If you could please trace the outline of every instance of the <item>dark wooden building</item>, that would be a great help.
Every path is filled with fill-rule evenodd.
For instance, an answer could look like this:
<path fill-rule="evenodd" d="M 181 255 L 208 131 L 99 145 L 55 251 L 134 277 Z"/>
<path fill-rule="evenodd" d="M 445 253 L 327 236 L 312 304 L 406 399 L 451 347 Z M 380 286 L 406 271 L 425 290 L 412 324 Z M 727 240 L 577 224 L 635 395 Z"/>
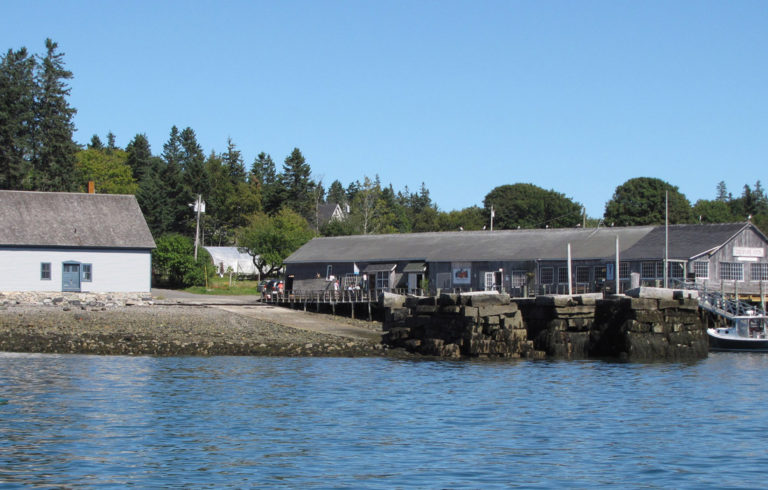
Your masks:
<path fill-rule="evenodd" d="M 712 288 L 736 289 L 741 293 L 761 291 L 761 282 L 768 286 L 767 237 L 751 223 L 669 225 L 667 234 L 664 226 L 616 227 L 458 232 L 350 236 L 313 239 L 286 259 L 286 285 L 289 290 L 312 290 L 332 288 L 357 288 L 376 291 L 475 290 L 503 289 L 515 295 L 568 292 L 569 278 L 573 292 L 600 291 L 607 287 L 615 290 L 617 272 L 622 292 L 630 286 L 633 273 L 642 285 L 662 286 L 665 274 L 670 282 L 687 279 Z M 615 264 L 618 249 L 618 272 Z"/>

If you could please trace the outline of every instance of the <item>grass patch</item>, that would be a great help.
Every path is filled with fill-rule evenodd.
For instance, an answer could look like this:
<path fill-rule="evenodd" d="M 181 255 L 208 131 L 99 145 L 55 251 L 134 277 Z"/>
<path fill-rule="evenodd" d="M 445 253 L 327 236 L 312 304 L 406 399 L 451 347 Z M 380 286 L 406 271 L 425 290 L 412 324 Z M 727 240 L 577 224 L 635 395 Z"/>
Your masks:
<path fill-rule="evenodd" d="M 197 294 L 222 295 L 255 295 L 259 294 L 258 287 L 258 281 L 252 280 L 236 280 L 233 276 L 231 286 L 229 276 L 222 277 L 215 276 L 208 281 L 208 288 L 201 286 L 195 286 L 184 289 L 187 292 Z"/>

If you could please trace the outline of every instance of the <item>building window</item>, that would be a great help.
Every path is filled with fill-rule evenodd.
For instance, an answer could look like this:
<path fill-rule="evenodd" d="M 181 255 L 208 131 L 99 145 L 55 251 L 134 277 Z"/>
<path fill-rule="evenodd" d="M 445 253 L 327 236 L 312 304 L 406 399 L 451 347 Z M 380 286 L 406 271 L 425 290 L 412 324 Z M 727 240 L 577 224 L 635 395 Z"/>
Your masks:
<path fill-rule="evenodd" d="M 743 272 L 743 263 L 734 263 L 720 262 L 720 280 L 733 281 L 743 281 L 744 277 Z"/>
<path fill-rule="evenodd" d="M 768 263 L 752 263 L 750 266 L 750 279 L 753 281 L 768 281 Z"/>
<path fill-rule="evenodd" d="M 620 262 L 619 269 L 620 267 L 620 279 L 629 279 L 630 277 L 630 264 L 627 262 Z"/>
<path fill-rule="evenodd" d="M 390 271 L 376 271 L 376 290 L 384 290 L 389 288 L 389 281 Z"/>
<path fill-rule="evenodd" d="M 696 278 L 708 279 L 709 275 L 708 271 L 709 261 L 697 261 L 693 263 L 694 270 L 694 274 Z"/>
<path fill-rule="evenodd" d="M 84 282 L 91 282 L 92 280 L 92 264 L 81 264 L 81 280 Z"/>
<path fill-rule="evenodd" d="M 568 268 L 566 267 L 562 267 L 558 268 L 558 284 L 566 284 L 569 282 L 568 273 Z"/>
<path fill-rule="evenodd" d="M 41 263 L 41 268 L 40 279 L 43 280 L 51 280 L 51 263 Z"/>
<path fill-rule="evenodd" d="M 576 269 L 576 283 L 588 283 L 590 279 L 590 268 L 586 266 L 578 266 Z"/>
<path fill-rule="evenodd" d="M 668 262 L 668 277 L 671 278 L 682 279 L 684 276 L 684 264 L 680 262 Z"/>
<path fill-rule="evenodd" d="M 607 268 L 604 264 L 600 266 L 595 266 L 594 271 L 595 282 L 605 282 L 607 277 Z"/>
<path fill-rule="evenodd" d="M 526 285 L 527 280 L 527 276 L 526 271 L 513 271 L 510 280 L 510 287 L 518 288 Z"/>
<path fill-rule="evenodd" d="M 553 267 L 541 267 L 541 284 L 552 284 L 554 280 L 554 271 Z"/>
<path fill-rule="evenodd" d="M 326 279 L 329 280 L 330 280 L 333 274 L 333 266 L 331 265 L 327 265 L 326 275 Z"/>
<path fill-rule="evenodd" d="M 642 262 L 641 269 L 641 277 L 644 279 L 654 279 L 663 277 L 663 262 Z"/>

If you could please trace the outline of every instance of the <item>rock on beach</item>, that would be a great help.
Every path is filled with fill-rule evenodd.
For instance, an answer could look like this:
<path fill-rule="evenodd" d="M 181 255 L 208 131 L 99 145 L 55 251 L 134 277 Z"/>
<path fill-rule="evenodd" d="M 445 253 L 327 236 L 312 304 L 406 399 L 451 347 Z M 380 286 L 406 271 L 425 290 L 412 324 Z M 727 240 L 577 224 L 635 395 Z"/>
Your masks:
<path fill-rule="evenodd" d="M 4 306 L 0 311 L 0 351 L 17 352 L 176 356 L 182 355 L 324 356 L 343 357 L 374 356 L 386 355 L 387 350 L 376 341 L 360 340 L 294 328 L 236 314 L 213 308 L 197 306 L 141 305 L 86 309 L 52 304 Z"/>

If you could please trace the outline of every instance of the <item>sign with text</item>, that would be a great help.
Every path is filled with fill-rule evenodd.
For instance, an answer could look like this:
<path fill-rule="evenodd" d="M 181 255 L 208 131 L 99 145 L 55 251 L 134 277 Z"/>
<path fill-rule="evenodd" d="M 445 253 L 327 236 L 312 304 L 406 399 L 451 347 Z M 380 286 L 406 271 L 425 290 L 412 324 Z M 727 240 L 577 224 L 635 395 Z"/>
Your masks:
<path fill-rule="evenodd" d="M 764 248 L 742 247 L 733 247 L 733 256 L 738 257 L 752 257 L 761 258 L 765 256 L 765 252 Z"/>

